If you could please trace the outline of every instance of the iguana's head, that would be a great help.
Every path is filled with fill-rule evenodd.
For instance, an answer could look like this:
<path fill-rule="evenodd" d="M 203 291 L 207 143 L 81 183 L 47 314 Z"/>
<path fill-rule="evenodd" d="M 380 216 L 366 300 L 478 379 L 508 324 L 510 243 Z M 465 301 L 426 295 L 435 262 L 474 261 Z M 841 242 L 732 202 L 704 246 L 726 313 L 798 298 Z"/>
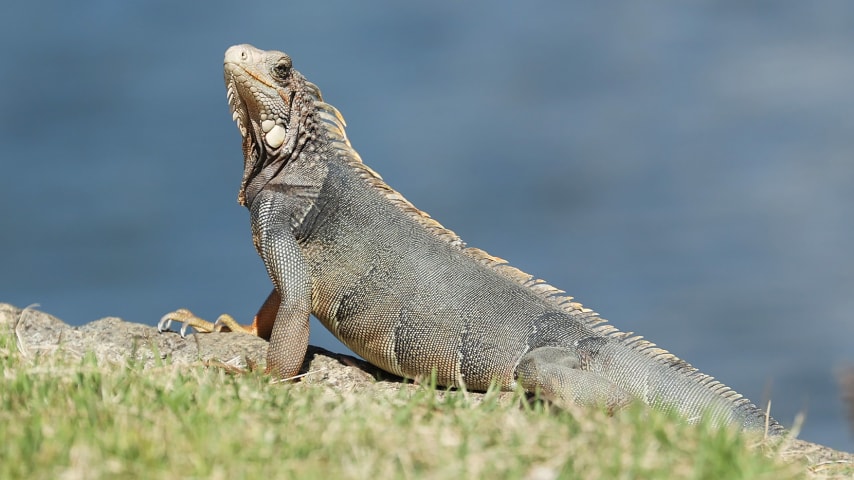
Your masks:
<path fill-rule="evenodd" d="M 238 199 L 241 204 L 246 204 L 246 190 L 251 181 L 268 166 L 278 164 L 278 170 L 293 157 L 304 140 L 305 122 L 314 107 L 314 102 L 319 96 L 319 91 L 298 72 L 293 69 L 290 57 L 282 52 L 260 50 L 248 44 L 231 46 L 225 53 L 224 72 L 228 101 L 233 117 L 243 139 L 244 173 Z"/>

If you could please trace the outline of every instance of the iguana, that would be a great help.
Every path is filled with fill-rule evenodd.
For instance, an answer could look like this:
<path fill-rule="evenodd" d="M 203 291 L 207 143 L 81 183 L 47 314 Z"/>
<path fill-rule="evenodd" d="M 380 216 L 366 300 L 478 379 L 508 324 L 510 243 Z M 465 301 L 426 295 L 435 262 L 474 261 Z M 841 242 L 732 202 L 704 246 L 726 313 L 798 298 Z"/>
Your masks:
<path fill-rule="evenodd" d="M 225 51 L 224 72 L 228 103 L 243 140 L 244 172 L 237 200 L 250 211 L 253 242 L 275 286 L 250 326 L 241 326 L 226 314 L 212 324 L 183 309 L 164 315 L 157 327 L 163 332 L 174 320 L 202 332 L 218 330 L 244 331 L 269 339 L 267 372 L 284 379 L 298 373 L 308 345 L 309 315 L 314 314 L 339 340 L 370 363 L 399 376 L 417 379 L 433 376 L 439 385 L 484 390 L 494 384 L 504 389 L 524 388 L 561 404 L 602 404 L 614 410 L 636 399 L 695 421 L 707 413 L 717 424 L 734 424 L 775 434 L 785 432 L 782 426 L 741 395 L 640 336 L 620 331 L 558 289 L 465 242 L 409 202 L 363 162 L 346 137 L 344 120 L 336 108 L 324 101 L 319 88 L 293 68 L 290 56 L 278 51 L 263 51 L 249 45 L 236 45 Z"/>

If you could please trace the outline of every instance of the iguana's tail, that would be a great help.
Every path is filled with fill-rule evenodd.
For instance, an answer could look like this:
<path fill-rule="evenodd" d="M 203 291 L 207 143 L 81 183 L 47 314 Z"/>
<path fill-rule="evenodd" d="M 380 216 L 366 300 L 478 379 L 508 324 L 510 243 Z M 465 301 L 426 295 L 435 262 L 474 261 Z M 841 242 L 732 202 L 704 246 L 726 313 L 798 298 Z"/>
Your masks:
<path fill-rule="evenodd" d="M 632 345 L 632 338 L 627 336 L 625 340 L 611 338 L 606 341 L 580 341 L 577 352 L 584 361 L 584 369 L 598 374 L 606 378 L 635 397 L 654 407 L 667 411 L 674 411 L 691 421 L 698 421 L 705 416 L 709 416 L 713 422 L 720 424 L 736 424 L 747 430 L 765 431 L 772 436 L 785 433 L 784 427 L 747 399 L 712 377 L 704 374 L 665 350 L 656 348 L 653 344 L 643 341 L 644 349 Z"/>

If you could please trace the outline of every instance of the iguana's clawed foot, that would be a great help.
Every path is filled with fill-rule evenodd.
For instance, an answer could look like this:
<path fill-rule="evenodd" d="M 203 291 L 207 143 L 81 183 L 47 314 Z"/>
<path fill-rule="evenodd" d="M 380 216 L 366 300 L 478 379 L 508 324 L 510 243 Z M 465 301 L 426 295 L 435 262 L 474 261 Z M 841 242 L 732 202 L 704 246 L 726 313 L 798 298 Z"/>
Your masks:
<path fill-rule="evenodd" d="M 198 332 L 203 333 L 218 332 L 222 331 L 241 332 L 254 334 L 251 328 L 238 324 L 229 314 L 223 314 L 218 317 L 216 321 L 212 323 L 198 317 L 190 311 L 186 309 L 179 309 L 163 316 L 157 326 L 158 332 L 162 332 L 167 331 L 173 322 L 178 322 L 182 325 L 179 332 L 182 337 L 186 337 L 187 328 L 192 327 Z"/>

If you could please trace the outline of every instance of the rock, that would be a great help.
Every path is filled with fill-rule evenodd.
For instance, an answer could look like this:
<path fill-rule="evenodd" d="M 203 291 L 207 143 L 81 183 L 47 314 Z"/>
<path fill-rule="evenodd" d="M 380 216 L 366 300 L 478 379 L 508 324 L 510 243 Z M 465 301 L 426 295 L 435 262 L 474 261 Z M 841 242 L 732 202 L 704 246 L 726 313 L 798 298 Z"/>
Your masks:
<path fill-rule="evenodd" d="M 159 333 L 155 327 L 136 323 L 127 322 L 115 317 L 108 317 L 77 327 L 71 326 L 51 315 L 32 308 L 22 309 L 0 302 L 0 329 L 14 331 L 21 352 L 26 356 L 50 354 L 76 359 L 92 351 L 100 363 L 122 364 L 131 359 L 142 363 L 145 368 L 150 368 L 170 357 L 172 365 L 216 364 L 235 369 L 264 368 L 268 342 L 256 336 L 237 333 L 216 333 L 192 334 L 183 339 L 177 332 Z M 359 383 L 374 383 L 377 377 L 400 380 L 355 357 L 333 353 L 318 347 L 310 346 L 302 371 L 306 376 L 304 382 L 322 382 L 347 390 Z"/>

